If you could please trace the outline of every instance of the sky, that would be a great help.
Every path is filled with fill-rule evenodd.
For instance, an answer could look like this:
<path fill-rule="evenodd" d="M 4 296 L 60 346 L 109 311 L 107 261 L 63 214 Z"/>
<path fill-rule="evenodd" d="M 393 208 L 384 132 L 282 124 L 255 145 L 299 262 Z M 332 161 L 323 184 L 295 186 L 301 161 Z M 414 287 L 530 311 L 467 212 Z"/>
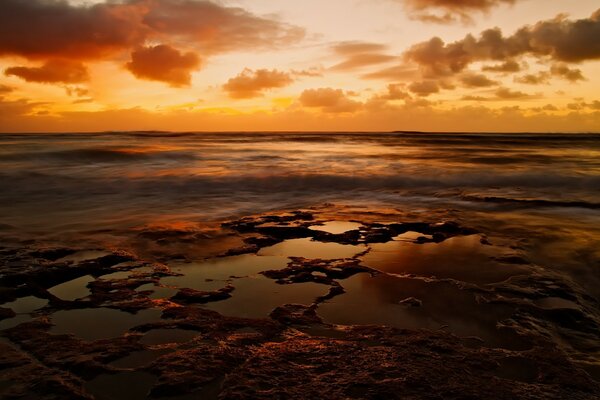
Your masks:
<path fill-rule="evenodd" d="M 0 132 L 68 132 L 134 130 L 199 131 L 391 131 L 600 132 L 600 6 L 597 0 L 193 0 L 0 0 Z"/>

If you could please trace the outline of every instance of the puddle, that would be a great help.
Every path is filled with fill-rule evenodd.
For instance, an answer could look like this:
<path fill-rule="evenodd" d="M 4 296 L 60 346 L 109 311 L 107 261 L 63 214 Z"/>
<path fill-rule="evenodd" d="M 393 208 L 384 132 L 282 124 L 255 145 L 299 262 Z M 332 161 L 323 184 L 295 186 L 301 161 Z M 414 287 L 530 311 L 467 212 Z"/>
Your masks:
<path fill-rule="evenodd" d="M 301 257 L 309 259 L 336 259 L 351 258 L 365 251 L 367 247 L 363 245 L 356 246 L 354 245 L 346 245 L 330 242 L 328 243 L 324 242 L 314 241 L 309 238 L 293 239 L 282 242 L 272 246 L 261 249 L 257 254 L 260 256 L 273 256 L 296 257 Z"/>
<path fill-rule="evenodd" d="M 282 269 L 286 267 L 289 261 L 286 257 L 274 256 L 259 256 L 252 254 L 248 254 L 238 256 L 219 258 L 209 260 L 199 263 L 185 264 L 171 268 L 176 272 L 185 276 L 174 276 L 161 279 L 161 284 L 171 286 L 182 288 L 188 288 L 203 291 L 210 291 L 219 289 L 223 287 L 223 281 L 228 279 L 232 276 L 242 277 L 246 276 L 255 275 L 263 271 L 274 269 Z"/>
<path fill-rule="evenodd" d="M 147 350 L 139 351 L 132 353 L 127 356 L 114 361 L 109 365 L 116 368 L 139 368 L 150 364 L 163 355 L 170 353 L 173 350 L 169 349 L 153 349 Z"/>
<path fill-rule="evenodd" d="M 190 330 L 178 329 L 155 329 L 146 333 L 140 341 L 140 343 L 151 346 L 156 345 L 168 344 L 173 343 L 183 343 L 188 342 L 199 335 L 199 332 Z"/>
<path fill-rule="evenodd" d="M 371 251 L 362 258 L 364 265 L 383 271 L 396 274 L 411 274 L 428 277 L 450 278 L 472 283 L 491 283 L 503 281 L 510 277 L 530 270 L 526 266 L 502 264 L 494 261 L 489 257 L 504 255 L 504 249 L 491 246 L 482 245 L 478 235 L 451 238 L 441 243 L 429 243 L 419 244 L 406 241 L 396 241 L 380 244 L 371 244 Z"/>
<path fill-rule="evenodd" d="M 85 389 L 94 396 L 95 400 L 139 400 L 146 399 L 157 378 L 153 375 L 143 372 L 124 372 L 115 374 L 103 374 L 90 381 L 85 384 Z"/>
<path fill-rule="evenodd" d="M 1 304 L 0 307 L 12 309 L 17 315 L 11 318 L 0 320 L 0 330 L 10 329 L 22 323 L 28 322 L 32 320 L 31 313 L 47 305 L 48 301 L 46 299 L 42 299 L 32 296 L 29 296 L 21 298 L 9 303 Z"/>
<path fill-rule="evenodd" d="M 21 314 L 12 318 L 6 319 L 0 321 L 0 330 L 2 330 L 9 329 L 21 324 L 32 320 L 32 317 L 28 314 Z"/>
<path fill-rule="evenodd" d="M 277 307 L 286 304 L 302 304 L 309 305 L 313 303 L 317 297 L 324 295 L 328 292 L 329 286 L 313 283 L 301 283 L 286 285 L 279 285 L 272 280 L 264 277 L 256 277 L 237 280 L 234 285 L 236 289 L 231 293 L 232 297 L 226 300 L 206 304 L 202 307 L 216 311 L 226 316 L 253 318 L 262 318 L 266 317 Z"/>
<path fill-rule="evenodd" d="M 55 296 L 63 300 L 69 301 L 73 301 L 87 296 L 91 294 L 91 292 L 87 287 L 88 284 L 96 280 L 92 275 L 87 275 L 82 277 L 60 284 L 48 289 L 49 292 Z"/>
<path fill-rule="evenodd" d="M 333 234 L 341 234 L 350 231 L 359 229 L 363 224 L 353 222 L 345 221 L 330 221 L 325 223 L 322 225 L 312 225 L 308 229 L 321 231 Z"/>
<path fill-rule="evenodd" d="M 1 304 L 0 307 L 12 309 L 16 314 L 26 314 L 30 313 L 47 305 L 48 301 L 46 299 L 42 299 L 32 296 L 26 296 L 9 303 Z"/>
<path fill-rule="evenodd" d="M 579 310 L 580 308 L 577 303 L 572 301 L 557 297 L 550 297 L 546 298 L 539 299 L 534 301 L 535 304 L 541 308 L 546 309 L 572 309 Z"/>
<path fill-rule="evenodd" d="M 51 318 L 53 325 L 50 333 L 55 335 L 62 334 L 73 334 L 78 337 L 85 340 L 95 340 L 119 337 L 133 327 L 147 323 L 159 321 L 161 316 L 161 311 L 155 309 L 143 310 L 133 314 L 118 310 L 107 308 L 88 308 L 75 310 L 59 311 L 53 314 Z"/>
<path fill-rule="evenodd" d="M 418 280 L 379 275 L 372 277 L 364 272 L 340 282 L 347 292 L 320 305 L 317 311 L 325 322 L 344 325 L 385 325 L 398 328 L 439 330 L 443 329 L 462 337 L 478 336 L 488 345 L 516 349 L 529 348 L 526 344 L 519 340 L 518 336 L 510 331 L 498 330 L 496 326 L 498 322 L 507 318 L 514 312 L 511 306 L 501 305 L 478 304 L 474 296 L 470 293 L 447 283 L 428 283 Z M 413 297 L 423 302 L 419 308 L 401 304 L 401 300 Z"/>
<path fill-rule="evenodd" d="M 428 239 L 432 239 L 432 235 L 428 235 L 417 232 L 411 231 L 409 231 L 404 233 L 393 238 L 394 240 L 401 241 L 408 241 L 413 242 L 420 238 L 420 237 L 424 237 Z"/>
<path fill-rule="evenodd" d="M 85 251 L 79 251 L 70 255 L 64 257 L 57 260 L 57 262 L 65 262 L 70 261 L 76 263 L 95 259 L 106 256 L 112 254 L 106 251 L 88 250 Z"/>
<path fill-rule="evenodd" d="M 178 290 L 173 288 L 158 286 L 152 283 L 148 283 L 150 284 L 145 284 L 141 286 L 136 289 L 138 292 L 151 291 L 153 292 L 147 297 L 153 299 L 162 299 L 169 298 L 176 294 Z"/>

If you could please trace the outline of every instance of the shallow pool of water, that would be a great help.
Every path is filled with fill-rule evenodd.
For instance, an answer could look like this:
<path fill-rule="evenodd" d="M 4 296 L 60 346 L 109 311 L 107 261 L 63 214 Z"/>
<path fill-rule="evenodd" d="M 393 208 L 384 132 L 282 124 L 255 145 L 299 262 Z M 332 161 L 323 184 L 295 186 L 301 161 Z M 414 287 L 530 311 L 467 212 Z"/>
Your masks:
<path fill-rule="evenodd" d="M 261 249 L 257 254 L 261 256 L 301 257 L 309 259 L 336 259 L 351 258 L 367 250 L 367 247 L 363 245 L 347 245 L 331 242 L 321 242 L 313 240 L 309 238 L 295 239 L 287 240 L 272 246 Z"/>
<path fill-rule="evenodd" d="M 319 306 L 318 313 L 326 322 L 344 325 L 366 325 L 375 324 L 410 329 L 427 329 L 434 330 L 445 329 L 462 337 L 477 336 L 484 340 L 488 345 L 512 348 L 526 347 L 511 331 L 501 331 L 496 328 L 497 322 L 510 317 L 514 310 L 511 306 L 479 304 L 473 294 L 448 283 L 440 282 L 428 283 L 421 280 L 394 277 L 382 274 L 374 276 L 362 273 L 340 282 L 345 289 L 345 293 L 325 302 Z M 413 306 L 400 303 L 404 300 L 411 297 L 421 301 L 421 306 Z"/>
<path fill-rule="evenodd" d="M 87 286 L 90 282 L 96 281 L 94 277 L 90 275 L 86 275 L 72 280 L 55 286 L 47 290 L 52 294 L 63 300 L 69 301 L 73 301 L 87 296 L 91 294 L 91 292 Z"/>
<path fill-rule="evenodd" d="M 224 315 L 236 317 L 259 318 L 267 317 L 278 306 L 291 303 L 309 305 L 313 303 L 317 297 L 321 296 L 328 293 L 329 286 L 313 283 L 302 283 L 286 285 L 281 285 L 270 279 L 261 276 L 261 277 L 241 279 L 234 282 L 235 290 L 231 293 L 232 297 L 226 300 L 206 304 L 204 307 L 218 312 Z"/>
<path fill-rule="evenodd" d="M 350 231 L 359 229 L 363 225 L 355 222 L 345 221 L 329 221 L 319 225 L 312 225 L 308 229 L 321 231 L 333 234 L 341 234 Z"/>
<path fill-rule="evenodd" d="M 51 329 L 50 333 L 55 334 L 72 334 L 84 340 L 95 340 L 119 337 L 133 327 L 147 323 L 159 321 L 161 316 L 161 311 L 156 309 L 149 309 L 140 311 L 134 314 L 114 309 L 106 308 L 85 308 L 87 309 L 68 310 L 55 312 L 51 317 L 51 321 L 54 325 Z"/>
<path fill-rule="evenodd" d="M 452 237 L 441 243 L 425 243 L 421 244 L 410 241 L 394 241 L 386 243 L 379 243 L 371 245 L 371 251 L 361 258 L 364 265 L 393 274 L 411 274 L 428 277 L 450 278 L 473 283 L 490 283 L 502 281 L 514 275 L 529 271 L 527 266 L 495 262 L 491 257 L 498 257 L 506 254 L 506 249 L 481 244 L 479 235 Z"/>
<path fill-rule="evenodd" d="M 181 288 L 188 288 L 203 291 L 209 291 L 216 290 L 224 286 L 223 282 L 232 277 L 244 277 L 258 274 L 260 272 L 273 269 L 281 269 L 286 267 L 289 261 L 286 257 L 276 256 L 259 256 L 252 254 L 211 259 L 206 261 L 195 263 L 183 264 L 172 266 L 172 270 L 177 273 L 183 274 L 183 276 L 176 276 L 166 277 L 161 279 L 161 284 L 169 286 L 173 286 Z"/>

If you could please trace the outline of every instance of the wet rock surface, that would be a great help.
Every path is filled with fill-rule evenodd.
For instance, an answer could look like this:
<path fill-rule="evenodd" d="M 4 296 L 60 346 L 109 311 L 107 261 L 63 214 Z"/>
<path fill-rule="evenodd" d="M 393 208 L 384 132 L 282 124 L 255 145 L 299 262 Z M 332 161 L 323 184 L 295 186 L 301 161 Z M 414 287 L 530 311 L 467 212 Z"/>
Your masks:
<path fill-rule="evenodd" d="M 530 243 L 496 233 L 481 225 L 450 221 L 419 221 L 407 214 L 356 212 L 350 215 L 333 215 L 325 208 L 247 217 L 224 223 L 215 240 L 221 241 L 207 253 L 212 263 L 194 263 L 191 253 L 179 254 L 189 247 L 210 241 L 213 235 L 187 226 L 170 229 L 152 226 L 137 231 L 136 237 L 169 250 L 164 252 L 148 251 L 65 248 L 28 244 L 0 248 L 0 397 L 10 399 L 174 398 L 239 399 L 338 399 L 343 398 L 386 399 L 514 399 L 595 399 L 600 397 L 600 385 L 594 372 L 600 352 L 600 324 L 597 299 L 576 281 L 546 268 L 529 255 Z M 483 246 L 478 260 L 490 260 L 476 267 L 500 269 L 491 277 L 510 275 L 508 279 L 473 280 L 459 269 L 444 277 L 445 269 L 402 269 L 404 260 L 388 257 L 386 244 L 409 246 L 414 257 L 439 244 L 460 243 L 460 238 L 469 238 L 469 246 Z M 261 317 L 241 318 L 210 309 L 248 295 L 258 304 L 268 296 L 282 300 Z M 73 312 L 98 320 L 98 312 L 108 315 L 107 325 L 123 318 L 123 325 L 103 336 L 70 329 L 61 321 Z M 330 321 L 324 307 L 347 306 L 350 322 L 337 325 Z M 285 254 L 290 243 L 319 247 L 315 258 Z M 199 287 L 186 287 L 186 276 L 193 268 Z M 294 291 L 304 303 L 286 302 L 286 293 Z M 391 270 L 380 269 L 366 260 L 379 260 Z M 218 273 L 220 267 L 227 268 L 229 259 L 232 271 Z M 405 320 L 412 321 L 411 329 L 401 329 Z M 157 289 L 164 289 L 165 296 L 152 296 Z M 514 346 L 503 345 L 508 339 L 519 343 Z M 397 325 L 383 326 L 389 318 Z"/>

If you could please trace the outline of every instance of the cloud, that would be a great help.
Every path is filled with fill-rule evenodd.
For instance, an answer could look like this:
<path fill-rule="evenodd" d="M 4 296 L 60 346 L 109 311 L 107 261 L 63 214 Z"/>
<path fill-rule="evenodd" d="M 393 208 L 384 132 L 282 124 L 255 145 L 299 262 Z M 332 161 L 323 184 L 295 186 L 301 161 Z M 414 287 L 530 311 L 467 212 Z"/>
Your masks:
<path fill-rule="evenodd" d="M 551 77 L 561 78 L 572 82 L 576 82 L 585 79 L 580 69 L 574 68 L 570 68 L 566 63 L 554 63 L 548 71 L 543 71 L 533 74 L 527 74 L 523 76 L 514 78 L 514 82 L 535 85 L 544 84 L 548 83 Z"/>
<path fill-rule="evenodd" d="M 387 87 L 387 93 L 379 98 L 386 100 L 403 100 L 410 99 L 411 95 L 405 90 L 405 85 L 401 84 L 388 84 Z"/>
<path fill-rule="evenodd" d="M 351 55 L 369 53 L 379 53 L 387 50 L 387 46 L 382 44 L 369 42 L 351 41 L 343 42 L 335 44 L 333 47 L 334 52 L 341 55 Z"/>
<path fill-rule="evenodd" d="M 516 72 L 520 72 L 521 68 L 520 64 L 513 60 L 508 60 L 502 63 L 490 66 L 484 66 L 481 70 L 488 72 L 511 73 Z"/>
<path fill-rule="evenodd" d="M 414 82 L 408 86 L 409 90 L 419 96 L 424 96 L 422 97 L 428 96 L 435 93 L 439 93 L 440 89 L 438 82 L 431 80 L 426 80 L 428 81 Z"/>
<path fill-rule="evenodd" d="M 6 85 L 0 84 L 0 95 L 3 94 L 9 93 L 13 91 L 15 89 L 11 87 Z"/>
<path fill-rule="evenodd" d="M 555 76 L 560 77 L 572 82 L 576 82 L 580 80 L 585 80 L 585 79 L 580 69 L 574 68 L 569 68 L 569 66 L 563 63 L 556 63 L 550 68 L 550 73 Z"/>
<path fill-rule="evenodd" d="M 523 76 L 514 78 L 515 82 L 524 84 L 537 85 L 544 84 L 548 83 L 550 76 L 548 72 L 543 71 L 536 74 L 527 74 Z"/>
<path fill-rule="evenodd" d="M 387 46 L 377 43 L 365 42 L 352 41 L 348 42 L 343 42 L 335 44 L 332 48 L 335 54 L 343 57 L 343 61 L 329 68 L 335 71 L 342 71 L 351 70 L 373 65 L 385 63 L 398 59 L 397 56 L 386 54 Z"/>
<path fill-rule="evenodd" d="M 463 96 L 460 100 L 467 101 L 501 101 L 520 100 L 533 99 L 537 97 L 520 91 L 516 91 L 506 88 L 500 88 L 494 92 L 494 96 L 486 97 L 488 96 L 477 96 L 471 95 Z"/>
<path fill-rule="evenodd" d="M 24 116 L 30 114 L 36 107 L 45 104 L 40 102 L 32 102 L 26 99 L 10 100 L 12 101 L 6 100 L 0 96 L 0 119 L 5 119 L 7 120 L 16 118 L 14 117 Z"/>
<path fill-rule="evenodd" d="M 297 77 L 322 77 L 323 75 L 323 68 L 319 67 L 312 67 L 304 70 L 292 70 L 291 69 L 290 74 Z"/>
<path fill-rule="evenodd" d="M 495 93 L 497 98 L 500 99 L 512 100 L 517 99 L 525 99 L 532 98 L 532 96 L 523 92 L 519 91 L 514 91 L 507 88 L 499 88 Z"/>
<path fill-rule="evenodd" d="M 340 89 L 324 88 L 320 88 L 316 89 L 310 89 L 303 91 L 299 99 L 301 104 L 305 107 L 314 108 L 320 108 L 323 112 L 330 113 L 349 113 L 357 111 L 362 107 L 362 103 L 350 99 L 345 92 Z"/>
<path fill-rule="evenodd" d="M 226 7 L 216 2 L 201 0 L 148 0 L 142 2 L 149 4 L 148 11 L 143 16 L 143 24 L 155 32 L 187 39 L 196 42 L 205 53 L 215 53 L 240 49 L 273 48 L 288 45 L 297 41 L 304 37 L 305 31 L 299 27 L 282 23 L 273 19 L 257 16 L 239 7 Z"/>
<path fill-rule="evenodd" d="M 494 81 L 482 74 L 478 74 L 470 72 L 460 77 L 460 81 L 464 84 L 463 85 L 469 88 L 483 87 L 487 87 L 496 85 L 499 83 L 496 81 Z"/>
<path fill-rule="evenodd" d="M 132 52 L 131 57 L 131 61 L 126 64 L 126 68 L 139 79 L 164 82 L 173 87 L 189 86 L 191 82 L 191 72 L 200 67 L 200 59 L 195 53 L 189 52 L 184 54 L 174 48 L 167 45 L 158 45 L 151 47 L 142 47 Z"/>
<path fill-rule="evenodd" d="M 304 30 L 272 19 L 257 16 L 241 8 L 229 7 L 206 0 L 134 0 L 108 1 L 92 5 L 77 5 L 61 0 L 1 0 L 0 5 L 0 55 L 16 55 L 31 59 L 65 58 L 80 60 L 87 60 L 103 58 L 144 45 L 147 40 L 174 41 L 185 40 L 193 43 L 205 53 L 215 53 L 239 49 L 273 48 L 295 42 L 304 36 Z"/>
<path fill-rule="evenodd" d="M 418 77 L 419 72 L 416 68 L 404 65 L 398 65 L 396 66 L 388 67 L 381 70 L 361 75 L 361 79 L 384 80 L 409 80 Z"/>
<path fill-rule="evenodd" d="M 65 1 L 53 0 L 1 0 L 0 5 L 0 55 L 17 55 L 32 59 L 39 59 L 59 57 L 77 59 L 86 59 L 99 58 L 139 43 L 144 40 L 147 33 L 141 24 L 141 15 L 143 8 L 139 2 L 129 4 L 103 3 L 87 7 L 71 5 Z"/>
<path fill-rule="evenodd" d="M 72 84 L 85 82 L 89 80 L 88 70 L 82 63 L 63 60 L 51 60 L 38 67 L 10 67 L 5 70 L 5 75 L 18 77 L 28 82 L 47 83 L 53 84 L 56 83 L 70 83 Z"/>
<path fill-rule="evenodd" d="M 255 71 L 248 69 L 244 69 L 240 74 L 233 78 L 229 79 L 227 83 L 223 85 L 223 89 L 227 92 L 230 97 L 236 99 L 244 99 L 262 96 L 263 92 L 270 89 L 281 88 L 290 85 L 293 81 L 289 73 L 274 70 L 260 69 Z"/>
<path fill-rule="evenodd" d="M 385 63 L 395 60 L 398 57 L 384 54 L 370 53 L 366 53 L 364 54 L 359 54 L 353 55 L 349 57 L 344 61 L 333 66 L 329 69 L 339 71 L 350 70 L 373 65 Z"/>
<path fill-rule="evenodd" d="M 403 0 L 411 18 L 420 20 L 425 22 L 442 23 L 451 23 L 459 20 L 464 23 L 468 23 L 472 22 L 471 14 L 474 12 L 487 12 L 492 8 L 504 4 L 514 4 L 516 0 Z"/>
<path fill-rule="evenodd" d="M 470 34 L 461 40 L 446 44 L 440 37 L 435 37 L 429 40 L 415 45 L 405 52 L 404 60 L 418 64 L 426 77 L 443 76 L 450 76 L 461 72 L 474 62 L 483 61 L 497 61 L 504 62 L 511 61 L 518 57 L 527 55 L 562 62 L 579 62 L 590 60 L 600 59 L 600 41 L 596 38 L 600 37 L 600 9 L 589 18 L 572 21 L 562 16 L 530 26 L 523 27 L 511 36 L 505 37 L 499 28 L 489 29 L 482 32 L 478 39 Z"/>

